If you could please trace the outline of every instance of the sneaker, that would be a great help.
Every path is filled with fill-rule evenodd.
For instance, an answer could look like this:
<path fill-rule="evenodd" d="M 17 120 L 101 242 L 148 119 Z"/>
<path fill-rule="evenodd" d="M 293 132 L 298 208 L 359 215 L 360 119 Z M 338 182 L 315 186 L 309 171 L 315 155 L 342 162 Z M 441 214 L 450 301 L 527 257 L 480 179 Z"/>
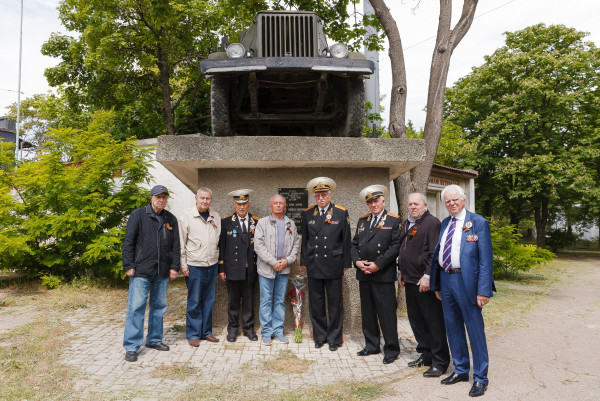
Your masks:
<path fill-rule="evenodd" d="M 263 335 L 262 340 L 263 345 L 267 346 L 271 346 L 272 345 L 271 338 L 266 336 L 264 336 Z"/>
<path fill-rule="evenodd" d="M 277 340 L 284 344 L 289 344 L 289 340 L 282 334 L 276 334 L 275 337 Z"/>

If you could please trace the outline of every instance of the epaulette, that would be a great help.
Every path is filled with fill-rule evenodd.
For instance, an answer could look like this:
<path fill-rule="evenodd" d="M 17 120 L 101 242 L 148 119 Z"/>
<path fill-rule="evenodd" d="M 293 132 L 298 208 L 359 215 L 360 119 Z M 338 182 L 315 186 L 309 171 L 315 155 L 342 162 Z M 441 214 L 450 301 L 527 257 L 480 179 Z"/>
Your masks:
<path fill-rule="evenodd" d="M 340 209 L 344 211 L 348 210 L 344 207 L 340 205 L 336 204 L 335 203 L 335 207 Z"/>
<path fill-rule="evenodd" d="M 233 213 L 230 214 L 224 217 L 222 217 L 222 220 L 230 218 L 232 215 L 233 217 Z"/>
<path fill-rule="evenodd" d="M 251 217 L 256 220 L 260 220 L 260 217 L 252 214 Z"/>
<path fill-rule="evenodd" d="M 389 212 L 388 211 L 387 215 L 395 218 L 399 218 L 400 216 L 396 214 Z"/>
<path fill-rule="evenodd" d="M 313 205 L 309 207 L 304 210 L 306 211 L 310 210 L 316 207 L 316 205 Z"/>
<path fill-rule="evenodd" d="M 370 213 L 369 213 L 365 214 L 365 215 L 360 217 L 360 219 L 367 218 L 372 214 Z"/>

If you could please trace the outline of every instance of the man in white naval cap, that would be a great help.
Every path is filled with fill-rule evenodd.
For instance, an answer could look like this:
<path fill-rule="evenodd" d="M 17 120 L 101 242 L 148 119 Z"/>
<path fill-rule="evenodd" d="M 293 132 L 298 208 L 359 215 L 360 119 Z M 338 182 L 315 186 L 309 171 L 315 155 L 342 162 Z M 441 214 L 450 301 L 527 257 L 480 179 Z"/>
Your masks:
<path fill-rule="evenodd" d="M 342 293 L 342 279 L 345 270 L 351 267 L 350 249 L 351 245 L 351 237 L 348 211 L 343 207 L 331 202 L 331 193 L 336 189 L 335 181 L 327 177 L 317 177 L 307 183 L 307 190 L 314 195 L 316 204 L 306 209 L 302 214 L 301 266 L 306 270 L 308 278 L 309 309 L 313 330 L 313 336 L 316 348 L 320 348 L 327 342 L 331 351 L 336 351 L 342 344 L 343 310 Z M 326 303 L 328 308 L 327 313 L 325 307 Z"/>
<path fill-rule="evenodd" d="M 227 194 L 232 197 L 235 212 L 221 219 L 221 234 L 219 242 L 219 278 L 227 283 L 228 297 L 228 315 L 227 338 L 228 342 L 235 342 L 237 337 L 239 328 L 240 301 L 242 313 L 241 321 L 243 334 L 252 341 L 258 341 L 254 328 L 254 290 L 257 279 L 256 255 L 254 251 L 254 233 L 259 217 L 249 214 L 251 189 L 238 189 Z"/>
<path fill-rule="evenodd" d="M 388 212 L 385 208 L 385 198 L 388 189 L 382 185 L 372 185 L 363 189 L 359 195 L 371 211 L 358 220 L 355 236 L 352 241 L 352 258 L 356 271 L 356 278 L 359 282 L 359 289 L 361 304 L 362 327 L 365 338 L 365 348 L 358 352 L 357 356 L 366 356 L 380 353 L 380 327 L 385 343 L 383 349 L 384 354 L 383 363 L 388 364 L 393 362 L 399 357 L 400 349 L 397 328 L 396 310 L 397 306 L 395 284 L 397 273 L 396 261 L 400 244 L 400 227 L 402 220 L 398 215 Z"/>

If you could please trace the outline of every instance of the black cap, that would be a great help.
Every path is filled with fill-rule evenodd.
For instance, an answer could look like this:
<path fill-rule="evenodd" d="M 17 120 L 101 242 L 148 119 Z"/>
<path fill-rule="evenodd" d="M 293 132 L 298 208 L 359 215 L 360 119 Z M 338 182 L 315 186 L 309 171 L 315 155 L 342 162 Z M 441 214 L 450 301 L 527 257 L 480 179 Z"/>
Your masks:
<path fill-rule="evenodd" d="M 168 195 L 169 193 L 166 187 L 162 185 L 157 185 L 153 187 L 150 192 L 150 196 L 154 196 L 165 193 Z"/>

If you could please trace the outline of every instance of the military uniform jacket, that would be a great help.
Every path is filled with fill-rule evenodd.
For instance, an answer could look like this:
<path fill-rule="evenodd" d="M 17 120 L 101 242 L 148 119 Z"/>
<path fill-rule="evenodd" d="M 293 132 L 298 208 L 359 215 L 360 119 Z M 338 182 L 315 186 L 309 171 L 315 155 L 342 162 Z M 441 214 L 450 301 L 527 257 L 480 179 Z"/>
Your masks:
<path fill-rule="evenodd" d="M 365 274 L 357 267 L 356 278 L 361 281 L 395 282 L 397 275 L 396 262 L 398 255 L 401 240 L 400 231 L 402 220 L 398 215 L 391 213 L 384 210 L 380 220 L 375 228 L 370 228 L 372 216 L 371 213 L 361 217 L 358 222 L 355 235 L 352 241 L 352 258 L 354 265 L 358 260 L 363 260 L 373 262 L 380 268 L 378 272 L 371 274 Z"/>
<path fill-rule="evenodd" d="M 351 236 L 348 213 L 346 208 L 330 202 L 324 219 L 319 214 L 319 209 L 317 205 L 313 205 L 305 210 L 302 215 L 301 265 L 306 267 L 308 277 L 320 279 L 337 279 L 343 276 L 344 268 L 351 268 L 350 250 L 351 246 Z"/>
<path fill-rule="evenodd" d="M 244 280 L 247 278 L 250 283 L 257 281 L 256 255 L 254 251 L 254 234 L 256 225 L 260 217 L 248 213 L 246 218 L 250 219 L 247 224 L 248 230 L 247 236 L 242 235 L 242 229 L 238 215 L 234 213 L 221 219 L 221 232 L 219 242 L 219 258 L 218 269 L 219 273 L 226 273 L 226 280 Z"/>

